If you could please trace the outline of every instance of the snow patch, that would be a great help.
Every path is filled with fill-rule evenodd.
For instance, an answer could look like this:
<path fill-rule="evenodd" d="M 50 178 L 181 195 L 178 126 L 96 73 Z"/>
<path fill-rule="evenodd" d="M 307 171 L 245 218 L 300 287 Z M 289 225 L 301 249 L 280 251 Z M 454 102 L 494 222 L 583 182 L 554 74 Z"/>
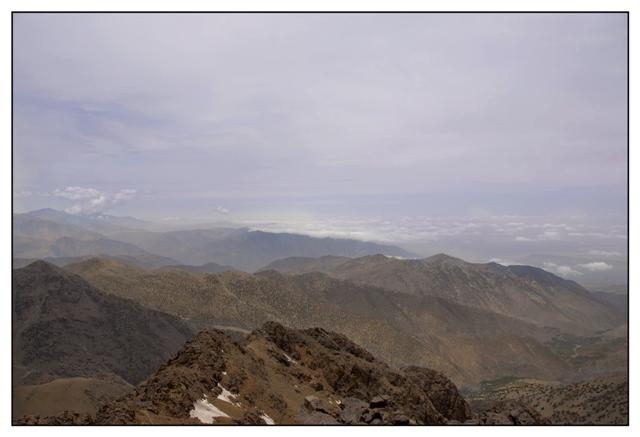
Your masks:
<path fill-rule="evenodd" d="M 194 403 L 193 408 L 188 415 L 193 418 L 197 418 L 200 422 L 208 424 L 212 424 L 215 422 L 215 418 L 220 417 L 231 417 L 226 414 L 207 401 L 205 394 L 205 398 L 199 400 Z"/>
<path fill-rule="evenodd" d="M 268 425 L 275 425 L 275 421 L 269 416 L 265 413 L 264 413 L 260 415 L 260 418 Z"/>
<path fill-rule="evenodd" d="M 295 364 L 297 362 L 291 358 L 288 354 L 284 353 L 283 354 L 287 360 L 287 361 Z"/>
<path fill-rule="evenodd" d="M 237 395 L 232 393 L 218 383 L 218 387 L 222 390 L 221 394 L 217 396 L 217 399 L 237 406 L 241 405 L 237 402 L 236 401 Z"/>

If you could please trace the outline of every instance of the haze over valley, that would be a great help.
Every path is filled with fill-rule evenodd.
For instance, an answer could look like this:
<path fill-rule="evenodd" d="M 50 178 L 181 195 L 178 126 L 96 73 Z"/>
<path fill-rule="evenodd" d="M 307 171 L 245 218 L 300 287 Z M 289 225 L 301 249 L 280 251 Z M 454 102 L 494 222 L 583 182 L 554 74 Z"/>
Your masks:
<path fill-rule="evenodd" d="M 628 327 L 627 18 L 626 14 L 146 14 L 15 13 L 13 19 L 12 423 L 21 425 L 226 424 L 348 424 L 443 425 L 628 424 Z"/>

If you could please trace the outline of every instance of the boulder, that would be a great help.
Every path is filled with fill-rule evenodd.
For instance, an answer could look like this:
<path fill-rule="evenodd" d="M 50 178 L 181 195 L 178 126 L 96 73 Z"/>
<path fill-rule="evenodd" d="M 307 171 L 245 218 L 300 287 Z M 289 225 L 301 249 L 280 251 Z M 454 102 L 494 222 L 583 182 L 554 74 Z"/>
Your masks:
<path fill-rule="evenodd" d="M 381 408 L 386 406 L 390 398 L 390 397 L 386 395 L 381 395 L 383 396 L 377 395 L 379 396 L 376 396 L 370 400 L 369 405 L 372 408 Z"/>

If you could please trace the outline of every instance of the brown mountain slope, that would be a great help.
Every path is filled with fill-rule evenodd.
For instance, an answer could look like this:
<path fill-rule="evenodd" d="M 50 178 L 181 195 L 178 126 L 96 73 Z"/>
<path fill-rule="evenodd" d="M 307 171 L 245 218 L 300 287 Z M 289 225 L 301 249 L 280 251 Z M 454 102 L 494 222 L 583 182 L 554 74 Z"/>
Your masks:
<path fill-rule="evenodd" d="M 527 266 L 502 266 L 495 263 L 475 264 L 444 255 L 438 255 L 422 260 L 404 260 L 382 255 L 376 255 L 346 260 L 340 263 L 338 259 L 309 259 L 306 263 L 299 258 L 281 260 L 266 267 L 289 273 L 319 271 L 336 278 L 350 280 L 360 284 L 370 285 L 416 296 L 434 296 L 453 301 L 463 305 L 483 309 L 523 320 L 541 326 L 554 327 L 569 333 L 581 335 L 612 328 L 625 321 L 608 306 L 594 299 L 589 292 L 574 282 L 562 279 L 541 269 Z"/>
<path fill-rule="evenodd" d="M 101 258 L 112 259 L 143 268 L 147 269 L 162 268 L 170 266 L 177 262 L 171 259 L 151 254 L 127 255 L 117 255 L 111 256 L 103 253 L 98 255 L 66 257 L 46 257 L 39 259 L 59 267 L 63 267 L 69 264 L 76 263 L 88 260 L 97 256 Z M 24 267 L 38 260 L 38 258 L 12 258 L 12 269 Z M 183 266 L 187 268 L 192 266 Z"/>
<path fill-rule="evenodd" d="M 56 378 L 80 376 L 137 383 L 145 378 L 183 344 L 192 334 L 190 329 L 175 317 L 142 307 L 138 303 L 100 292 L 81 278 L 45 262 L 37 261 L 24 268 L 13 270 L 12 292 L 13 296 L 13 349 L 14 383 L 19 384 L 35 384 L 49 381 Z"/>
<path fill-rule="evenodd" d="M 71 378 L 59 378 L 43 384 L 19 386 L 15 387 L 12 392 L 12 418 L 18 419 L 24 416 L 54 416 L 70 410 L 80 414 L 95 414 L 100 406 L 123 396 L 133 389 L 131 385 L 113 381 L 108 381 L 92 378 L 75 377 Z"/>
<path fill-rule="evenodd" d="M 99 424 L 218 423 L 290 424 L 294 423 L 401 424 L 443 424 L 450 420 L 463 421 L 470 419 L 469 408 L 452 383 L 438 372 L 423 368 L 395 369 L 377 360 L 368 352 L 341 335 L 315 328 L 302 331 L 291 330 L 275 323 L 268 323 L 241 342 L 235 342 L 219 331 L 202 332 L 153 375 L 128 395 L 101 408 L 89 422 Z"/>
<path fill-rule="evenodd" d="M 496 378 L 505 374 L 560 378 L 572 369 L 544 343 L 554 332 L 509 317 L 430 296 L 411 296 L 333 278 L 318 273 L 296 276 L 285 275 L 272 271 L 253 275 L 239 272 L 199 275 L 175 270 L 147 271 L 110 260 L 96 259 L 67 267 L 104 291 L 133 299 L 149 307 L 185 318 L 196 330 L 226 327 L 253 329 L 270 320 L 295 328 L 321 327 L 343 333 L 366 347 L 377 356 L 395 366 L 420 365 L 440 370 L 460 384 L 474 384 L 484 379 Z"/>
<path fill-rule="evenodd" d="M 468 398 L 474 408 L 481 410 L 485 409 L 487 405 L 496 401 L 514 400 L 526 403 L 534 408 L 542 417 L 547 418 L 554 424 L 599 424 L 603 425 L 622 424 L 628 424 L 629 419 L 628 414 L 629 403 L 627 379 L 625 375 L 613 375 L 608 377 L 592 379 L 569 384 L 527 379 L 506 380 L 485 385 L 481 390 L 469 394 Z"/>

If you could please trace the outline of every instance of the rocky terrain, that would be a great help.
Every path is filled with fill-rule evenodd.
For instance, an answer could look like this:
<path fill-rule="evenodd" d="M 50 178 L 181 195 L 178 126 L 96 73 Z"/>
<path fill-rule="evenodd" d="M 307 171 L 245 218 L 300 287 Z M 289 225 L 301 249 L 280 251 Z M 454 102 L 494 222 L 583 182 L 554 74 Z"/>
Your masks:
<path fill-rule="evenodd" d="M 533 267 L 467 263 L 444 255 L 421 260 L 402 260 L 385 256 L 300 258 L 284 259 L 253 275 L 213 263 L 197 266 L 170 264 L 156 269 L 155 257 L 121 256 L 54 258 L 64 269 L 40 260 L 13 271 L 13 417 L 16 423 L 281 423 L 454 424 L 625 423 L 626 382 L 606 383 L 614 372 L 626 373 L 628 347 L 626 317 L 609 303 L 599 301 L 577 284 Z M 528 308 L 533 314 L 508 316 L 509 305 Z M 455 388 L 469 396 L 472 411 Z M 376 277 L 378 269 L 386 273 L 384 278 Z M 533 313 L 546 309 L 544 317 Z M 166 361 L 179 348 L 183 351 Z"/>
<path fill-rule="evenodd" d="M 450 380 L 440 373 L 426 368 L 412 367 L 397 369 L 388 366 L 342 335 L 320 329 L 292 330 L 275 323 L 268 323 L 241 341 L 234 341 L 220 331 L 206 331 L 199 334 L 155 373 L 125 396 L 102 406 L 95 415 L 83 415 L 70 412 L 53 417 L 24 417 L 16 423 L 60 424 L 65 423 L 110 424 L 356 424 L 442 424 L 547 423 L 521 404 L 496 405 L 486 412 L 473 416 L 467 403 Z"/>
<path fill-rule="evenodd" d="M 180 317 L 196 330 L 216 328 L 252 330 L 271 320 L 293 328 L 320 327 L 347 335 L 393 366 L 420 365 L 444 372 L 458 384 L 467 385 L 509 374 L 556 379 L 572 371 L 571 366 L 544 343 L 554 335 L 554 331 L 488 311 L 458 304 L 449 300 L 430 296 L 413 296 L 333 278 L 317 273 L 293 276 L 270 271 L 253 274 L 238 272 L 227 272 L 219 274 L 197 274 L 176 270 L 149 271 L 111 260 L 95 259 L 76 264 L 68 265 L 67 269 L 81 276 L 96 287 L 109 293 L 135 300 L 145 306 Z"/>
<path fill-rule="evenodd" d="M 479 390 L 465 394 L 474 409 L 482 411 L 497 401 L 502 402 L 519 402 L 532 408 L 543 418 L 554 424 L 628 424 L 628 382 L 624 373 L 603 378 L 592 379 L 569 384 L 529 379 L 519 379 L 507 378 L 482 385 Z"/>
<path fill-rule="evenodd" d="M 12 292 L 13 302 L 13 378 L 16 385 L 28 385 L 41 384 L 55 379 L 81 376 L 114 381 L 121 384 L 136 384 L 144 379 L 192 336 L 190 328 L 176 317 L 146 308 L 132 301 L 100 292 L 78 276 L 42 261 L 37 261 L 24 268 L 13 270 Z"/>
<path fill-rule="evenodd" d="M 566 280 L 538 268 L 527 266 L 503 266 L 495 263 L 475 264 L 442 254 L 423 259 L 404 260 L 382 255 L 367 256 L 353 259 L 336 258 L 302 259 L 281 260 L 267 266 L 264 270 L 274 269 L 285 273 L 294 274 L 312 271 L 322 272 L 336 278 L 348 280 L 364 285 L 369 285 L 416 296 L 431 296 L 443 298 L 463 305 L 478 308 L 522 320 L 539 326 L 552 327 L 572 334 L 583 335 L 614 327 L 624 322 L 625 318 L 612 308 L 596 299 L 585 289 L 573 281 Z"/>
<path fill-rule="evenodd" d="M 81 377 L 70 377 L 68 378 L 59 378 L 40 384 L 15 386 L 12 391 L 12 417 L 18 419 L 27 416 L 53 416 L 61 414 L 65 411 L 72 411 L 78 414 L 95 414 L 100 406 L 108 402 L 123 396 L 133 389 L 132 385 L 121 381 Z"/>

